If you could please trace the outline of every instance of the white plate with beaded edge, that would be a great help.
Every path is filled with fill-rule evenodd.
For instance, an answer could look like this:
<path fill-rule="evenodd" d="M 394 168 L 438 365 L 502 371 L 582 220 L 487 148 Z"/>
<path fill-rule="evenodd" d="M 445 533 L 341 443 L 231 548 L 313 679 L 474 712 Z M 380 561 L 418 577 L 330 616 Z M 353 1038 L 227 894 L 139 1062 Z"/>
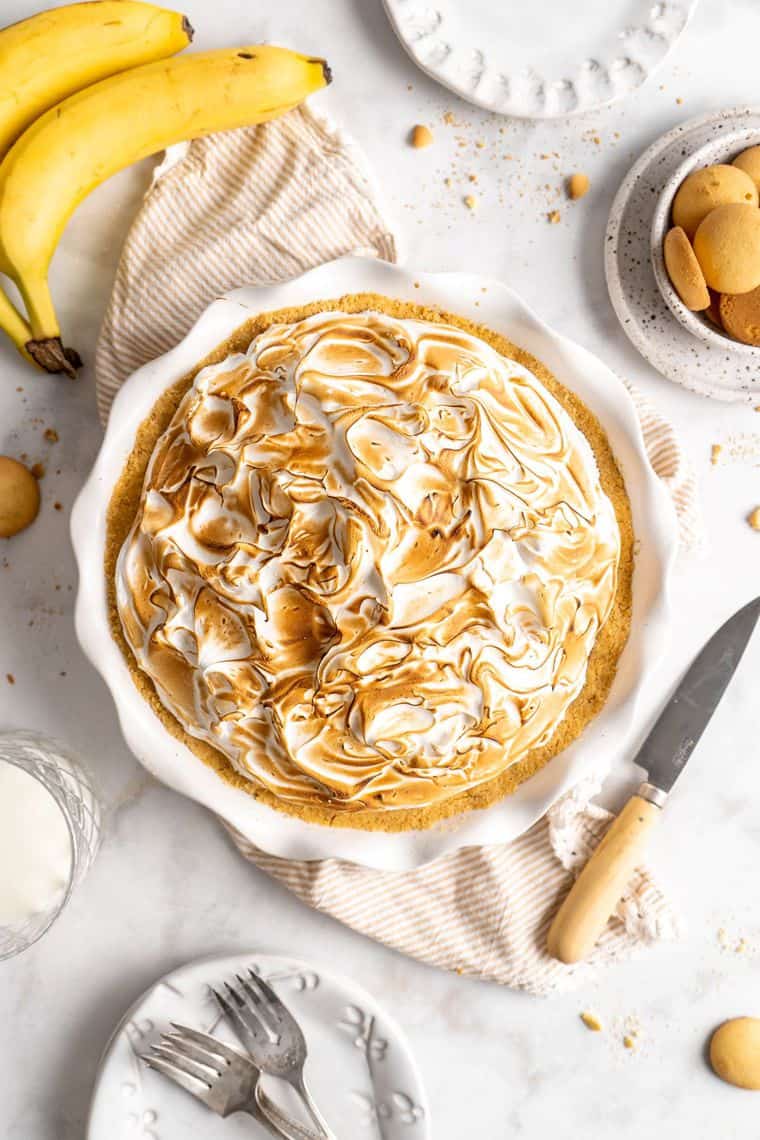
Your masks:
<path fill-rule="evenodd" d="M 664 59 L 685 28 L 698 0 L 627 0 L 622 4 L 611 4 L 606 0 L 584 0 L 570 7 L 566 0 L 499 0 L 383 0 L 389 19 L 404 49 L 424 72 L 468 101 L 500 114 L 537 119 L 554 119 L 591 111 L 619 100 L 638 88 Z"/>
<path fill-rule="evenodd" d="M 197 960 L 173 971 L 154 984 L 126 1013 L 107 1046 L 99 1068 L 88 1121 L 87 1140 L 228 1140 L 271 1136 L 265 1128 L 244 1113 L 222 1120 L 165 1078 L 147 1069 L 139 1059 L 175 1021 L 214 1035 L 240 1049 L 240 1044 L 220 1016 L 210 989 L 251 968 L 269 981 L 303 1027 L 309 1052 L 305 1073 L 312 1093 L 335 1134 L 357 1140 L 431 1140 L 430 1118 L 421 1079 L 402 1030 L 366 991 L 351 980 L 337 976 L 313 964 L 286 956 L 251 953 Z M 271 1078 L 261 1077 L 267 1093 L 284 1108 L 294 1110 L 289 1089 Z"/>
<path fill-rule="evenodd" d="M 508 287 L 489 278 L 458 273 L 420 274 L 384 262 L 348 257 L 322 266 L 292 281 L 264 287 L 238 289 L 210 306 L 179 346 L 133 373 L 115 398 L 102 448 L 72 511 L 71 534 L 80 575 L 75 615 L 77 636 L 84 650 L 111 690 L 125 739 L 138 760 L 161 781 L 209 807 L 261 849 L 279 857 L 307 860 L 337 857 L 384 870 L 410 870 L 458 848 L 509 841 L 530 828 L 562 794 L 586 777 L 603 775 L 623 755 L 632 727 L 641 681 L 656 668 L 668 644 L 668 581 L 677 550 L 677 529 L 673 503 L 648 462 L 637 415 L 625 384 L 593 354 L 546 327 Z M 627 484 L 637 541 L 634 575 L 632 628 L 607 704 L 579 738 L 510 796 L 484 810 L 472 811 L 425 830 L 394 832 L 325 827 L 279 812 L 228 784 L 169 732 L 135 687 L 127 664 L 110 633 L 104 571 L 106 514 L 111 493 L 132 448 L 136 431 L 162 391 L 183 376 L 248 318 L 267 311 L 363 291 L 441 308 L 492 328 L 536 356 L 595 412 L 605 429 Z"/>

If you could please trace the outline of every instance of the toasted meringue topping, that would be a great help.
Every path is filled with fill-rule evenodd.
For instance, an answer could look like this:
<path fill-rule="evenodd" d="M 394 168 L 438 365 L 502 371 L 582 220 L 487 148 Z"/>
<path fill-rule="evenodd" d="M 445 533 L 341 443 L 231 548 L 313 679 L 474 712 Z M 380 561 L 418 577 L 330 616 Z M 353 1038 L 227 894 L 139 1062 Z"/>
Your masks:
<path fill-rule="evenodd" d="M 472 335 L 452 326 L 367 312 L 353 315 L 328 312 L 263 331 L 246 351 L 200 371 L 157 444 L 147 471 L 141 505 L 117 563 L 117 600 L 125 636 L 163 703 L 189 734 L 218 748 L 239 772 L 286 801 L 347 810 L 429 806 L 494 777 L 549 739 L 584 684 L 589 654 L 614 601 L 621 539 L 612 505 L 602 489 L 591 447 L 568 415 L 537 377 Z"/>

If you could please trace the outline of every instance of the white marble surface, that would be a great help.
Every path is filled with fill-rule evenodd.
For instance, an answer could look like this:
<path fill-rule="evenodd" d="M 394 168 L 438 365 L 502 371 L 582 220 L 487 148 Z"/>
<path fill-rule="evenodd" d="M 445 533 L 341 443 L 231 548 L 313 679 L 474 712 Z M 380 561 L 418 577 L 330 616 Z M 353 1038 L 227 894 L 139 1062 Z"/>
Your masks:
<path fill-rule="evenodd" d="M 27 955 L 0 965 L 0 1132 L 5 1140 L 80 1140 L 98 1056 L 121 1012 L 157 974 L 197 955 L 257 946 L 327 960 L 382 996 L 407 1029 L 426 1078 L 438 1139 L 581 1134 L 588 1140 L 655 1134 L 661 1139 L 755 1135 L 759 1099 L 719 1084 L 702 1061 L 706 1035 L 720 1019 L 760 1011 L 760 902 L 758 897 L 760 760 L 759 634 L 667 813 L 653 856 L 689 924 L 684 941 L 602 975 L 585 992 L 544 1002 L 444 974 L 398 956 L 306 908 L 241 861 L 210 816 L 143 777 L 122 742 L 108 694 L 77 648 L 71 623 L 75 579 L 66 515 L 100 443 L 90 368 L 75 383 L 28 373 L 4 346 L 0 350 L 0 451 L 47 462 L 41 516 L 33 528 L 0 549 L 0 725 L 36 727 L 52 733 L 87 757 L 109 806 L 105 846 L 89 879 L 55 929 Z M 743 518 L 760 500 L 760 416 L 750 408 L 707 402 L 658 378 L 629 345 L 613 317 L 603 281 L 601 247 L 608 206 L 625 169 L 646 144 L 683 117 L 756 98 L 760 11 L 755 0 L 703 0 L 688 33 L 659 74 L 633 100 L 587 119 L 541 126 L 494 119 L 451 98 L 417 73 L 395 41 L 377 0 L 278 0 L 277 5 L 246 5 L 237 0 L 192 0 L 187 5 L 201 47 L 268 37 L 329 56 L 337 80 L 323 102 L 363 145 L 382 183 L 409 265 L 477 270 L 503 277 L 551 323 L 597 352 L 654 398 L 677 424 L 698 470 L 711 553 L 679 576 L 674 593 L 674 647 L 647 695 L 651 711 L 714 625 L 759 589 L 760 540 Z M 91 196 L 67 228 L 52 282 L 69 337 L 90 359 L 121 242 L 148 176 L 145 164 L 120 176 Z M 548 224 L 549 192 L 573 168 L 588 171 L 593 189 L 582 203 L 557 202 L 562 222 Z M 433 124 L 436 145 L 420 153 L 405 146 L 407 130 L 418 120 Z M 641 1020 L 640 1046 L 631 1054 L 622 1047 L 622 1021 L 631 1014 Z M 2 0 L 4 22 L 34 10 L 34 0 Z M 736 455 L 711 468 L 710 444 L 733 440 Z M 605 1030 L 592 1036 L 578 1021 L 583 1008 L 595 1010 Z M 480 200 L 473 213 L 461 201 L 470 191 Z M 42 440 L 48 425 L 60 433 L 56 445 Z M 636 779 L 621 757 L 621 778 Z M 441 122 L 450 109 L 461 126 Z"/>

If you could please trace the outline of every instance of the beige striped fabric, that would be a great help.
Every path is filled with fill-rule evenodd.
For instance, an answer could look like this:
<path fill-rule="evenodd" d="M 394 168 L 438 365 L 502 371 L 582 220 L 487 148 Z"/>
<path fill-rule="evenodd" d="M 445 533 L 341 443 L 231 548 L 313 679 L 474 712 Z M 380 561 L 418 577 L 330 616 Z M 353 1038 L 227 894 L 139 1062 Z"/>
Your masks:
<path fill-rule="evenodd" d="M 353 143 L 321 117 L 304 107 L 258 127 L 223 133 L 173 149 L 159 169 L 126 241 L 96 352 L 97 406 L 103 423 L 119 385 L 139 366 L 163 353 L 182 339 L 212 300 L 243 284 L 261 284 L 290 279 L 321 263 L 353 252 L 396 262 L 396 242 L 381 215 L 365 160 Z"/>
<path fill-rule="evenodd" d="M 198 141 L 170 155 L 158 172 L 127 238 L 98 345 L 96 360 L 98 408 L 104 421 L 117 388 L 132 371 L 177 343 L 213 299 L 234 287 L 287 279 L 350 251 L 396 260 L 396 246 L 360 153 L 350 141 L 306 108 L 271 123 Z M 591 959 L 578 967 L 564 967 L 544 953 L 546 931 L 558 903 L 604 831 L 611 816 L 591 802 L 599 785 L 590 781 L 574 789 L 525 835 L 508 844 L 463 849 L 412 872 L 380 872 L 335 859 L 304 863 L 271 857 L 234 832 L 232 838 L 245 856 L 307 903 L 369 936 L 433 965 L 543 995 L 564 990 L 590 979 L 602 963 L 610 963 L 646 945 L 677 936 L 678 924 L 672 909 L 646 868 L 640 869 Z M 700 527 L 693 475 L 672 429 L 637 392 L 633 392 L 651 462 L 671 494 L 678 513 L 684 547 L 699 545 Z"/>
<path fill-rule="evenodd" d="M 600 968 L 653 942 L 676 939 L 680 929 L 677 916 L 646 868 L 638 871 L 593 954 L 586 962 L 567 968 L 544 952 L 549 925 L 561 899 L 606 829 L 611 815 L 590 802 L 599 784 L 588 783 L 575 789 L 524 835 L 509 844 L 465 848 L 411 872 L 380 872 L 335 859 L 300 864 L 264 853 L 230 828 L 232 836 L 241 853 L 311 906 L 396 949 L 431 965 L 543 996 L 573 988 L 590 980 Z"/>

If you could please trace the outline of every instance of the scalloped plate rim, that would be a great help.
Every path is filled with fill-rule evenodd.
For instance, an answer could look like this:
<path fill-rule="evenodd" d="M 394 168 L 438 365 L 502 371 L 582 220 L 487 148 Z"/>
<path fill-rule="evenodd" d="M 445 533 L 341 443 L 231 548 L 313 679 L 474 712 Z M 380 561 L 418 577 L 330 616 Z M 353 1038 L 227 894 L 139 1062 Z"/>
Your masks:
<path fill-rule="evenodd" d="M 423 57 L 417 45 L 421 40 L 410 37 L 405 30 L 402 8 L 406 0 L 382 0 L 384 9 L 392 28 L 404 50 L 415 65 L 428 76 L 470 103 L 498 114 L 519 118 L 549 121 L 574 117 L 598 110 L 620 101 L 640 88 L 662 64 L 685 31 L 700 0 L 681 0 L 680 6 L 685 9 L 683 21 L 678 29 L 667 37 L 664 48 L 655 60 L 647 66 L 639 61 L 632 61 L 639 69 L 637 81 L 615 91 L 608 97 L 582 99 L 579 94 L 577 103 L 573 108 L 547 111 L 526 108 L 514 100 L 501 101 L 481 95 L 467 87 L 451 71 L 449 55 L 438 65 Z M 574 86 L 570 76 L 553 81 L 552 86 Z M 658 6 L 655 0 L 642 0 L 642 5 L 652 9 Z M 483 53 L 483 49 L 474 43 L 468 45 L 469 50 Z M 439 5 L 452 4 L 456 0 L 437 0 Z M 585 59 L 576 64 L 576 74 L 580 72 Z M 608 67 L 616 61 L 610 59 Z"/>

